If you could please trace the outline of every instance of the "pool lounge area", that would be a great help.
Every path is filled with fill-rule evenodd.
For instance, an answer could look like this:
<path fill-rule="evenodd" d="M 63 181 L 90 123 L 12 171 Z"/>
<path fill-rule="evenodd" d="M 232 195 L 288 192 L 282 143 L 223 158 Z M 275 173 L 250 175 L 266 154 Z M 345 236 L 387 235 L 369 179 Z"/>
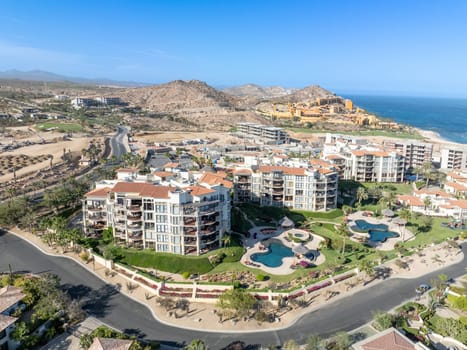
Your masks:
<path fill-rule="evenodd" d="M 394 249 L 394 245 L 401 240 L 407 241 L 413 238 L 414 234 L 403 225 L 397 224 L 397 218 L 382 217 L 378 218 L 364 214 L 365 212 L 360 211 L 350 214 L 347 218 L 349 228 L 353 235 L 353 239 L 358 241 L 367 240 L 367 244 L 372 246 L 379 250 L 387 251 Z"/>
<path fill-rule="evenodd" d="M 246 242 L 247 251 L 242 258 L 241 262 L 247 266 L 260 269 L 268 273 L 278 275 L 283 275 L 292 273 L 297 268 L 303 268 L 312 264 L 318 265 L 324 262 L 324 256 L 318 253 L 319 242 L 324 239 L 304 230 L 296 229 L 284 230 L 278 229 L 275 234 L 264 232 L 263 228 L 259 227 L 251 230 L 250 235 L 251 239 Z M 308 238 L 306 243 L 301 242 L 299 243 L 293 242 L 289 237 L 295 237 L 296 233 L 301 238 Z"/>

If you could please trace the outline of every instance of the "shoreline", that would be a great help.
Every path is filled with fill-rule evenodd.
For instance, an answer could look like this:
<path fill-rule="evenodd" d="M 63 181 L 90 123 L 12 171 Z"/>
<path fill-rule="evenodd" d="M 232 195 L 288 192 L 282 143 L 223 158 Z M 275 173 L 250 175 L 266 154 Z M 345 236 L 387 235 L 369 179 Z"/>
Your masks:
<path fill-rule="evenodd" d="M 416 127 L 411 127 L 418 132 L 422 137 L 426 138 L 428 142 L 439 144 L 446 144 L 463 146 L 464 144 L 457 142 L 449 140 L 443 137 L 437 132 L 430 130 L 423 129 Z"/>

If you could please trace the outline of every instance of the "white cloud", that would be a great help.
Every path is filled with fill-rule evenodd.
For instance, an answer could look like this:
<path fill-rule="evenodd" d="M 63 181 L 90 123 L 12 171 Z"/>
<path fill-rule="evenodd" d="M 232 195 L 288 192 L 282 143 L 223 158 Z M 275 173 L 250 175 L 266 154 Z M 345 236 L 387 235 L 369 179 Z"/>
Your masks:
<path fill-rule="evenodd" d="M 34 47 L 20 45 L 13 43 L 0 40 L 0 50 L 2 58 L 2 64 L 11 65 L 20 68 L 24 68 L 28 66 L 32 68 L 49 67 L 53 67 L 56 65 L 73 64 L 77 64 L 82 62 L 84 58 L 82 55 L 71 53 Z"/>

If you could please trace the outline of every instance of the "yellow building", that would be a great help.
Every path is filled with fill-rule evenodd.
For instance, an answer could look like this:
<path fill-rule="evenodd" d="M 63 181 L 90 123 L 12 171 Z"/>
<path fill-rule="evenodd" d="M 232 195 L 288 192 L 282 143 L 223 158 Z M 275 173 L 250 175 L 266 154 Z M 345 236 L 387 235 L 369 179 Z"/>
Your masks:
<path fill-rule="evenodd" d="M 353 110 L 353 104 L 352 100 L 348 99 L 346 99 L 345 102 L 345 109 L 351 111 Z"/>

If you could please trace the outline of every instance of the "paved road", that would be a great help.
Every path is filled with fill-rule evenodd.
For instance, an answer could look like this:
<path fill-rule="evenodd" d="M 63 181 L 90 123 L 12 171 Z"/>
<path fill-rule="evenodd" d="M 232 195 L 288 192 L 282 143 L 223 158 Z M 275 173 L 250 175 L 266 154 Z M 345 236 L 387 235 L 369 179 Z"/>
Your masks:
<path fill-rule="evenodd" d="M 120 160 L 122 155 L 126 153 L 127 153 L 128 150 L 127 150 L 125 141 L 124 141 L 127 136 L 129 130 L 125 127 L 121 126 L 117 126 L 117 132 L 110 140 L 111 147 L 112 151 L 112 155 L 115 156 L 118 161 Z"/>
<path fill-rule="evenodd" d="M 196 338 L 205 340 L 211 349 L 219 349 L 234 341 L 239 339 L 248 344 L 260 344 L 265 345 L 280 344 L 289 339 L 293 339 L 302 344 L 310 334 L 330 335 L 338 331 L 349 331 L 369 321 L 372 317 L 373 310 L 389 310 L 409 298 L 414 297 L 414 288 L 420 284 L 428 282 L 439 274 L 444 273 L 450 277 L 456 277 L 466 273 L 466 259 L 459 263 L 417 279 L 390 279 L 351 296 L 346 297 L 307 315 L 286 330 L 230 334 L 184 330 L 165 325 L 153 319 L 149 311 L 143 306 L 116 292 L 112 286 L 106 284 L 73 261 L 63 258 L 46 256 L 22 239 L 2 231 L 0 235 L 0 271 L 7 271 L 10 263 L 14 271 L 25 271 L 37 273 L 50 272 L 59 275 L 64 286 L 73 297 L 82 297 L 85 301 L 85 308 L 90 314 L 114 327 L 149 339 L 158 340 L 167 345 L 187 343 Z M 463 243 L 463 254 L 467 256 L 467 243 Z"/>

